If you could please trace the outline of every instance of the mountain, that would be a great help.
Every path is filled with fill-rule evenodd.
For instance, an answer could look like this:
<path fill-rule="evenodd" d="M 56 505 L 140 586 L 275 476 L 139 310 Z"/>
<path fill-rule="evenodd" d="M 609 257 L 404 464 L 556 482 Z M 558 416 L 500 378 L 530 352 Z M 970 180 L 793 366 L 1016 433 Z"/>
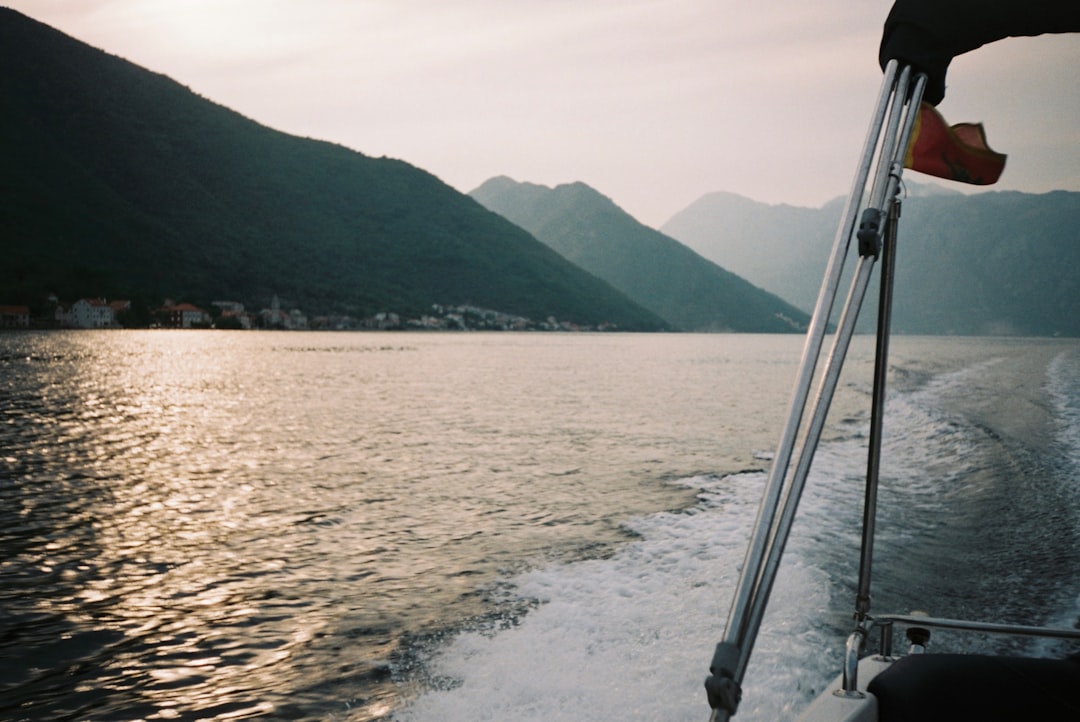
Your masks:
<path fill-rule="evenodd" d="M 0 303 L 23 303 L 51 291 L 71 301 L 81 295 L 143 297 L 159 304 L 164 295 L 207 302 L 222 298 L 266 305 L 275 294 L 311 313 L 424 313 L 434 304 L 468 304 L 542 320 L 549 316 L 582 324 L 612 323 L 625 330 L 658 330 L 667 324 L 614 289 L 569 262 L 514 225 L 425 172 L 399 160 L 368 157 L 337 145 L 283 134 L 200 97 L 170 79 L 90 47 L 11 10 L 0 8 L 0 271 Z"/>
<path fill-rule="evenodd" d="M 1080 193 L 1060 191 L 1043 194 L 992 192 L 969 195 L 908 182 L 911 191 L 903 202 L 899 227 L 893 326 L 898 333 L 986 335 L 1080 335 Z M 766 205 L 723 192 L 706 195 L 664 223 L 661 230 L 707 257 L 807 310 L 813 307 L 843 208 L 842 199 L 816 209 Z M 864 313 L 864 330 L 873 318 L 873 299 Z"/>
<path fill-rule="evenodd" d="M 694 331 L 792 332 L 805 328 L 808 315 L 710 261 L 664 234 L 640 224 L 607 198 L 583 183 L 574 183 L 551 188 L 500 177 L 489 180 L 469 194 L 485 206 L 513 221 L 574 263 L 606 281 L 677 328 Z"/>
<path fill-rule="evenodd" d="M 802 310 L 812 310 L 843 207 L 841 200 L 818 209 L 760 203 L 732 193 L 716 192 L 704 196 L 674 216 L 660 228 L 662 232 L 678 240 L 707 258 L 758 285 L 775 293 Z"/>

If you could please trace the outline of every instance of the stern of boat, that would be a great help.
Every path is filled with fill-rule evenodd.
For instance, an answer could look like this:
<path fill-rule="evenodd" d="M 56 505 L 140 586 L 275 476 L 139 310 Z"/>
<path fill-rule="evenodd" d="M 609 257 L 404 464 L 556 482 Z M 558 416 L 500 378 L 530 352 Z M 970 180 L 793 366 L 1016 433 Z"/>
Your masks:
<path fill-rule="evenodd" d="M 878 703 L 875 696 L 866 690 L 872 679 L 890 666 L 894 660 L 878 656 L 864 658 L 858 662 L 857 690 L 853 692 L 844 692 L 844 675 L 840 675 L 797 717 L 797 722 L 878 722 Z"/>

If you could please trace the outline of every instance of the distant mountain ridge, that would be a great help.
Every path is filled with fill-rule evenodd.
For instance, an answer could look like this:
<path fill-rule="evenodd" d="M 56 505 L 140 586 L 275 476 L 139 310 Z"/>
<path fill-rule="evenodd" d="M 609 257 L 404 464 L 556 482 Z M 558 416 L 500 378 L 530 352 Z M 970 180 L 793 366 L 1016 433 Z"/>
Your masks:
<path fill-rule="evenodd" d="M 624 330 L 787 331 L 802 328 L 815 298 L 843 202 L 837 200 L 817 209 L 762 204 L 731 194 L 706 195 L 656 230 L 643 226 L 594 189 L 578 182 L 553 189 L 498 177 L 472 193 L 497 214 L 405 161 L 366 156 L 337 145 L 279 133 L 200 97 L 167 78 L 86 45 L 14 11 L 0 7 L 0 304 L 23 303 L 52 291 L 69 300 L 82 296 L 135 297 L 159 304 L 165 294 L 184 300 L 230 299 L 265 304 L 275 295 L 311 313 L 426 313 L 433 305 L 481 307 L 538 319 L 550 316 L 586 326 L 614 325 Z M 1080 335 L 1080 193 L 991 192 L 970 196 L 906 181 L 910 189 L 901 221 L 894 328 L 901 333 Z"/>
<path fill-rule="evenodd" d="M 1080 193 L 1061 191 L 1042 194 L 991 192 L 967 195 L 906 180 L 911 191 L 901 205 L 893 327 L 897 333 L 924 334 L 1080 336 Z M 726 193 L 708 194 L 671 218 L 660 229 L 705 256 L 807 310 L 813 307 L 843 208 L 840 198 L 818 209 L 771 206 Z M 868 311 L 876 306 L 871 298 Z"/>
<path fill-rule="evenodd" d="M 713 192 L 699 199 L 661 226 L 660 230 L 713 261 L 759 285 L 776 293 L 789 302 L 807 311 L 812 309 L 842 208 L 842 200 L 817 209 L 783 205 L 767 205 L 733 193 Z"/>
<path fill-rule="evenodd" d="M 477 306 L 540 319 L 550 316 L 584 325 L 614 324 L 623 330 L 660 330 L 668 325 L 596 277 L 581 270 L 519 228 L 429 174 L 402 161 L 368 157 L 337 145 L 282 134 L 198 96 L 168 78 L 92 48 L 10 9 L 0 8 L 0 256 L 0 303 L 22 303 L 51 291 L 73 300 L 81 295 L 143 297 L 159 304 L 163 295 L 208 302 L 220 298 L 267 304 L 275 294 L 311 313 L 425 313 L 435 304 Z"/>
<path fill-rule="evenodd" d="M 605 196 L 581 182 L 550 188 L 497 176 L 469 193 L 485 206 L 511 220 L 579 266 L 605 280 L 677 328 L 690 331 L 792 332 L 804 329 L 808 320 L 807 314 L 710 261 L 675 240 L 638 222 Z"/>

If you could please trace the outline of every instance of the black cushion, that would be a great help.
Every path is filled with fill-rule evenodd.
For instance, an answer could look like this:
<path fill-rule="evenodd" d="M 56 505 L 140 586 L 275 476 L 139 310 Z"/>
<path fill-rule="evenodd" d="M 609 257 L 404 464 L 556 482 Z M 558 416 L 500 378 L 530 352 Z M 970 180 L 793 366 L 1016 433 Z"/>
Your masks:
<path fill-rule="evenodd" d="M 1080 654 L 1067 659 L 1046 659 L 950 654 L 913 654 L 899 660 L 871 681 L 867 689 L 879 699 L 879 722 L 929 722 L 967 720 L 982 722 L 1076 722 L 1080 721 Z"/>

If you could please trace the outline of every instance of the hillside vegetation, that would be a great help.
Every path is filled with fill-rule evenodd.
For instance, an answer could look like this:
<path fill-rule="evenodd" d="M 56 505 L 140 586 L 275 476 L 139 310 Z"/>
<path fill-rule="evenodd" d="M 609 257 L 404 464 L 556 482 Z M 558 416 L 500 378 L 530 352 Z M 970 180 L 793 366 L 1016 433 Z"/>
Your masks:
<path fill-rule="evenodd" d="M 136 297 L 157 303 L 166 295 L 203 302 L 225 297 L 253 305 L 269 303 L 273 294 L 312 313 L 422 313 L 434 304 L 468 304 L 541 319 L 551 316 L 581 324 L 611 323 L 622 329 L 658 330 L 667 324 L 600 280 L 578 268 L 523 231 L 427 173 L 399 160 L 368 157 L 340 146 L 276 132 L 197 95 L 168 78 L 92 48 L 13 11 L 0 8 L 0 136 L 4 150 L 0 162 L 0 303 L 29 303 L 51 291 L 70 301 L 83 295 Z"/>
<path fill-rule="evenodd" d="M 570 260 L 609 283 L 680 330 L 697 331 L 791 332 L 805 329 L 808 315 L 776 296 L 753 285 L 660 232 L 644 226 L 597 191 L 580 182 L 551 188 L 500 177 L 489 180 L 470 194 L 487 207 L 507 217 Z"/>
<path fill-rule="evenodd" d="M 1080 193 L 1060 191 L 1042 194 L 991 192 L 968 195 L 906 181 L 911 191 L 903 202 L 899 226 L 893 327 L 896 332 L 918 334 L 1080 336 Z M 771 206 L 727 193 L 705 195 L 662 226 L 662 230 L 707 257 L 805 309 L 812 309 L 843 207 L 839 199 L 817 209 Z M 873 319 L 873 297 L 863 319 Z"/>

